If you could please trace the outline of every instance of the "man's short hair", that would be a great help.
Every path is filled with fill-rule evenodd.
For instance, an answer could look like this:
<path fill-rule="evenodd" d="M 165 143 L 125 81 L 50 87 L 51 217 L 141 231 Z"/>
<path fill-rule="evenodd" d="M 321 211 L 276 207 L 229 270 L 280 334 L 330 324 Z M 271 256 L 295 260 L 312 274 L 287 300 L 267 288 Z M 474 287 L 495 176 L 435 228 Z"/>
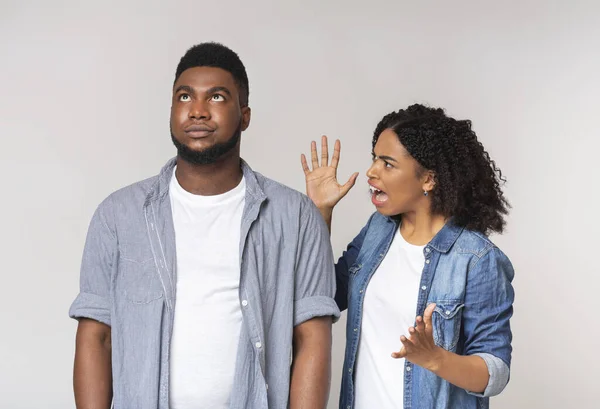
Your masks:
<path fill-rule="evenodd" d="M 213 42 L 206 42 L 194 46 L 189 49 L 181 59 L 176 69 L 175 82 L 184 71 L 190 68 L 199 67 L 213 67 L 220 68 L 230 73 L 233 77 L 238 88 L 240 99 L 240 104 L 247 107 L 249 98 L 249 86 L 247 74 L 244 66 L 238 55 L 233 51 L 227 47 L 219 43 Z"/>

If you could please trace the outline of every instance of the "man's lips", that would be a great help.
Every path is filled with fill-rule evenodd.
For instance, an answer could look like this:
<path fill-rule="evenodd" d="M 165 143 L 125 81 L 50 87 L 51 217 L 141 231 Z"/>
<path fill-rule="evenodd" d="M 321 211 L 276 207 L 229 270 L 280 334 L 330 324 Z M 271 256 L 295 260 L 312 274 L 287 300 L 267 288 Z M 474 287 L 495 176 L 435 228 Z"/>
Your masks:
<path fill-rule="evenodd" d="M 192 138 L 202 138 L 211 135 L 214 131 L 214 129 L 205 125 L 191 125 L 184 129 L 184 130 L 187 136 L 191 137 Z"/>

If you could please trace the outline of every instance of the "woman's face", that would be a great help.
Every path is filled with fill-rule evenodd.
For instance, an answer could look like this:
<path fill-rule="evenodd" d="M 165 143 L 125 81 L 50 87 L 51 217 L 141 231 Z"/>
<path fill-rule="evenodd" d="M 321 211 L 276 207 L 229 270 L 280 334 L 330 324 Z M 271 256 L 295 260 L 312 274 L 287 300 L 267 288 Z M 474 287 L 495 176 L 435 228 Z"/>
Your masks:
<path fill-rule="evenodd" d="M 418 163 L 406 150 L 393 130 L 387 129 L 381 133 L 373 151 L 373 163 L 367 172 L 368 182 L 371 187 L 372 201 L 380 213 L 386 216 L 393 216 L 416 211 L 429 205 L 429 198 L 423 194 L 425 190 L 430 191 L 433 187 L 433 178 L 431 172 L 424 170 Z"/>

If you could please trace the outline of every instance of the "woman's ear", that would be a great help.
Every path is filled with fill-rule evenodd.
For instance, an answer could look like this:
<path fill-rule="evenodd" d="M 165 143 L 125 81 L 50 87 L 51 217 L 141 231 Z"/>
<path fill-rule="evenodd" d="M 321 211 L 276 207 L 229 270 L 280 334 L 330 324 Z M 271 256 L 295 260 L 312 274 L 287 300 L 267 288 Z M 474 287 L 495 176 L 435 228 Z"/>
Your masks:
<path fill-rule="evenodd" d="M 428 193 L 432 191 L 435 187 L 436 183 L 435 177 L 435 173 L 430 170 L 426 170 L 428 171 L 425 171 L 422 177 L 423 191 Z"/>

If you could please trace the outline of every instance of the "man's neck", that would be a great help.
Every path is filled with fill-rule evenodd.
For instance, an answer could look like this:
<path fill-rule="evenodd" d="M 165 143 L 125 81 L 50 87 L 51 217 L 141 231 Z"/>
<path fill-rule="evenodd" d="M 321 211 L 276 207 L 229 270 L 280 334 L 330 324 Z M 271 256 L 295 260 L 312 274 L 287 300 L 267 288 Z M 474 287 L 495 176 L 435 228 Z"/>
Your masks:
<path fill-rule="evenodd" d="M 240 157 L 236 155 L 220 159 L 213 164 L 201 165 L 190 163 L 178 157 L 177 160 L 177 168 L 175 174 L 179 183 L 183 189 L 193 194 L 207 196 L 222 194 L 235 188 L 240 183 L 243 174 L 241 168 Z"/>

